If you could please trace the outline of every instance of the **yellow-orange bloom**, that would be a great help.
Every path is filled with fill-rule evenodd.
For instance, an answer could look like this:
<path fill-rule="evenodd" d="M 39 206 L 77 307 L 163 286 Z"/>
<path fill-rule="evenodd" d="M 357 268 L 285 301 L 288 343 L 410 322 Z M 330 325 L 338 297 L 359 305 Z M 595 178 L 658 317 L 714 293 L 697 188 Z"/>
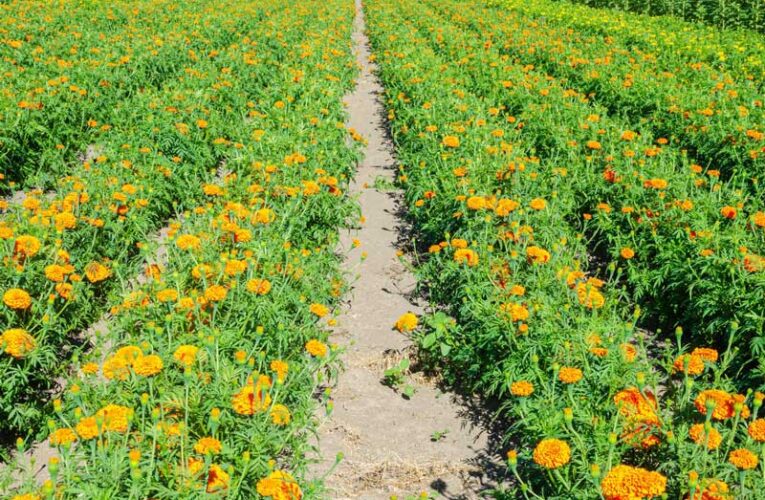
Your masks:
<path fill-rule="evenodd" d="M 533 458 L 534 462 L 543 467 L 549 469 L 555 469 L 561 467 L 570 461 L 571 453 L 569 445 L 564 441 L 557 439 L 544 439 L 538 443 L 533 453 Z"/>
<path fill-rule="evenodd" d="M 273 423 L 281 426 L 289 424 L 291 419 L 291 415 L 288 408 L 281 404 L 275 404 L 271 410 L 270 414 L 272 419 Z"/>
<path fill-rule="evenodd" d="M 516 381 L 511 384 L 510 389 L 511 394 L 515 396 L 522 397 L 530 396 L 534 391 L 534 387 L 532 383 L 528 381 Z"/>
<path fill-rule="evenodd" d="M 92 283 L 97 283 L 105 280 L 110 277 L 111 273 L 108 267 L 96 262 L 90 262 L 85 268 L 85 274 L 88 280 Z"/>
<path fill-rule="evenodd" d="M 206 493 L 213 493 L 218 492 L 228 488 L 230 480 L 230 476 L 219 466 L 213 463 L 210 467 L 208 474 Z"/>
<path fill-rule="evenodd" d="M 222 449 L 222 445 L 220 441 L 212 437 L 204 437 L 200 438 L 194 446 L 194 451 L 202 455 L 211 454 L 217 454 L 221 453 Z"/>
<path fill-rule="evenodd" d="M 708 434 L 705 429 L 705 424 L 699 423 L 690 427 L 689 434 L 690 438 L 698 445 L 707 447 L 708 449 L 713 450 L 718 448 L 722 441 L 722 435 L 714 427 L 710 427 Z"/>
<path fill-rule="evenodd" d="M 31 296 L 24 290 L 17 288 L 13 288 L 6 291 L 3 296 L 3 302 L 8 307 L 15 310 L 26 310 L 31 306 L 32 302 Z"/>
<path fill-rule="evenodd" d="M 4 351 L 4 352 L 17 359 L 22 359 L 36 348 L 36 340 L 26 331 L 22 329 L 8 329 L 0 337 L 0 346 Z"/>
<path fill-rule="evenodd" d="M 758 463 L 758 456 L 747 449 L 742 448 L 730 452 L 728 461 L 736 467 L 742 470 L 750 470 L 755 468 Z"/>
<path fill-rule="evenodd" d="M 707 411 L 707 404 L 713 407 L 712 418 L 718 420 L 723 420 L 731 418 L 736 415 L 736 406 L 741 404 L 741 418 L 748 418 L 750 414 L 749 408 L 744 404 L 745 396 L 737 394 L 732 395 L 724 391 L 715 389 L 709 389 L 701 392 L 694 401 L 695 408 L 702 414 L 706 415 Z"/>
<path fill-rule="evenodd" d="M 72 429 L 66 428 L 62 428 L 56 430 L 49 435 L 49 442 L 51 446 L 67 446 L 71 444 L 77 440 L 77 435 Z"/>
<path fill-rule="evenodd" d="M 313 356 L 321 358 L 325 357 L 328 353 L 328 349 L 327 345 L 320 341 L 315 339 L 311 339 L 306 343 L 305 347 L 307 351 Z"/>
<path fill-rule="evenodd" d="M 758 442 L 765 442 L 765 419 L 760 418 L 753 421 L 749 424 L 748 429 L 748 433 L 751 438 Z"/>
<path fill-rule="evenodd" d="M 158 374 L 163 368 L 163 361 L 158 355 L 151 355 L 143 356 L 139 358 L 134 362 L 133 367 L 134 372 L 138 375 L 149 377 Z"/>
<path fill-rule="evenodd" d="M 418 325 L 418 319 L 416 315 L 410 312 L 408 312 L 399 317 L 395 324 L 395 328 L 400 332 L 410 332 L 414 330 Z"/>
<path fill-rule="evenodd" d="M 454 253 L 453 260 L 458 263 L 465 263 L 471 267 L 477 265 L 479 262 L 479 256 L 474 250 L 465 248 L 458 248 Z"/>
<path fill-rule="evenodd" d="M 581 380 L 583 376 L 582 370 L 572 367 L 562 367 L 558 374 L 558 379 L 562 382 L 566 384 L 572 384 L 577 382 Z"/>
<path fill-rule="evenodd" d="M 250 382 L 232 397 L 232 406 L 235 412 L 241 415 L 251 415 L 263 411 L 269 407 L 271 403 L 271 397 L 268 390 L 272 385 L 269 377 L 261 375 L 255 383 Z"/>
<path fill-rule="evenodd" d="M 282 471 L 274 471 L 269 474 L 269 476 L 258 481 L 256 488 L 258 494 L 264 497 L 272 497 L 273 500 L 302 500 L 302 492 L 299 486 L 295 480 L 289 473 Z"/>
<path fill-rule="evenodd" d="M 272 287 L 270 281 L 266 279 L 252 279 L 247 282 L 246 287 L 247 290 L 258 295 L 265 295 L 269 293 Z"/>
<path fill-rule="evenodd" d="M 657 472 L 621 464 L 611 469 L 601 481 L 602 494 L 606 500 L 640 500 L 658 497 L 666 492 L 666 477 Z"/>
<path fill-rule="evenodd" d="M 173 357 L 177 362 L 185 366 L 191 366 L 195 362 L 196 358 L 199 348 L 195 346 L 191 345 L 181 345 L 174 351 Z"/>
<path fill-rule="evenodd" d="M 450 136 L 445 136 L 442 141 L 443 146 L 450 148 L 454 148 L 459 147 L 460 143 L 460 141 L 458 137 L 448 135 Z"/>

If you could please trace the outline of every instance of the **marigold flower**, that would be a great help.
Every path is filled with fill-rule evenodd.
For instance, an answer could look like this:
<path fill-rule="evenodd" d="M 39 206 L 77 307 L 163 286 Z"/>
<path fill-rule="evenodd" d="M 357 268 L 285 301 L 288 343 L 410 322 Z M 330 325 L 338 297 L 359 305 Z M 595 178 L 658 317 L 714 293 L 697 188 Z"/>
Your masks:
<path fill-rule="evenodd" d="M 683 372 L 688 375 L 692 376 L 696 376 L 702 373 L 705 367 L 703 358 L 686 353 L 679 356 L 675 359 L 673 366 L 674 370 L 678 372 Z"/>
<path fill-rule="evenodd" d="M 729 487 L 724 481 L 717 479 L 709 479 L 704 479 L 699 483 L 698 488 L 692 497 L 690 495 L 686 495 L 686 500 L 733 500 L 733 496 L 730 493 Z"/>
<path fill-rule="evenodd" d="M 291 415 L 288 408 L 281 404 L 275 404 L 271 410 L 270 415 L 274 424 L 282 426 L 289 424 L 291 419 Z"/>
<path fill-rule="evenodd" d="M 702 414 L 706 415 L 707 411 L 707 402 L 710 401 L 714 406 L 712 414 L 712 418 L 716 420 L 723 420 L 731 418 L 736 415 L 735 405 L 738 403 L 742 404 L 740 418 L 748 418 L 750 414 L 749 408 L 743 404 L 745 400 L 745 396 L 736 394 L 732 395 L 724 391 L 715 389 L 709 389 L 701 392 L 694 401 L 695 408 Z"/>
<path fill-rule="evenodd" d="M 5 331 L 0 337 L 0 348 L 4 348 L 4 352 L 17 359 L 22 359 L 36 348 L 36 341 L 26 330 L 14 328 Z"/>
<path fill-rule="evenodd" d="M 720 211 L 721 215 L 725 218 L 731 220 L 735 219 L 737 215 L 737 211 L 734 207 L 730 206 L 724 206 Z"/>
<path fill-rule="evenodd" d="M 194 451 L 202 455 L 211 454 L 217 454 L 221 453 L 222 449 L 222 445 L 220 441 L 212 437 L 204 437 L 200 438 L 194 446 Z"/>
<path fill-rule="evenodd" d="M 6 291 L 3 296 L 3 301 L 7 307 L 16 310 L 25 310 L 31 307 L 32 301 L 31 296 L 24 290 L 17 288 L 13 288 Z"/>
<path fill-rule="evenodd" d="M 628 247 L 623 247 L 620 251 L 620 255 L 623 259 L 627 260 L 632 259 L 635 255 L 635 251 Z"/>
<path fill-rule="evenodd" d="M 206 289 L 205 288 L 204 295 L 205 299 L 212 302 L 219 302 L 225 299 L 227 295 L 228 291 L 224 286 L 220 285 L 212 285 Z"/>
<path fill-rule="evenodd" d="M 315 339 L 312 339 L 307 342 L 305 346 L 306 350 L 313 356 L 321 358 L 325 357 L 328 353 L 328 349 L 327 345 L 320 341 Z"/>
<path fill-rule="evenodd" d="M 138 375 L 149 377 L 158 374 L 164 367 L 162 359 L 158 356 L 153 354 L 151 355 L 143 356 L 139 358 L 134 362 L 133 367 L 134 372 Z"/>
<path fill-rule="evenodd" d="M 526 249 L 526 253 L 527 259 L 530 263 L 537 264 L 542 264 L 548 262 L 550 259 L 550 254 L 545 250 L 539 247 L 535 246 L 531 246 Z"/>
<path fill-rule="evenodd" d="M 302 500 L 302 492 L 299 486 L 293 477 L 289 473 L 282 471 L 274 471 L 269 474 L 269 476 L 258 481 L 256 488 L 258 494 L 264 497 L 271 497 L 275 500 Z"/>
<path fill-rule="evenodd" d="M 90 262 L 85 268 L 85 274 L 88 280 L 92 283 L 97 283 L 105 280 L 110 277 L 111 273 L 108 267 L 96 262 Z"/>
<path fill-rule="evenodd" d="M 747 449 L 741 448 L 730 452 L 728 461 L 736 467 L 742 470 L 750 470 L 755 468 L 758 463 L 758 456 Z"/>
<path fill-rule="evenodd" d="M 566 384 L 572 384 L 577 382 L 581 380 L 583 376 L 582 372 L 579 368 L 569 367 L 562 367 L 558 374 L 558 379 L 562 382 Z"/>
<path fill-rule="evenodd" d="M 549 469 L 556 469 L 570 462 L 571 452 L 569 445 L 564 441 L 557 439 L 544 439 L 538 443 L 533 453 L 533 458 L 534 462 L 543 467 Z"/>
<path fill-rule="evenodd" d="M 329 308 L 322 304 L 314 303 L 309 306 L 309 311 L 313 314 L 320 318 L 326 316 L 329 312 Z"/>
<path fill-rule="evenodd" d="M 38 238 L 30 235 L 19 235 L 14 242 L 14 256 L 19 259 L 23 259 L 34 256 L 41 250 L 41 244 Z"/>
<path fill-rule="evenodd" d="M 270 365 L 270 367 L 277 375 L 277 379 L 280 383 L 284 381 L 288 372 L 289 366 L 287 362 L 280 360 L 273 360 Z"/>
<path fill-rule="evenodd" d="M 758 442 L 765 442 L 765 419 L 760 418 L 753 421 L 749 424 L 748 429 L 748 433 L 751 438 Z"/>
<path fill-rule="evenodd" d="M 174 351 L 173 357 L 177 362 L 184 366 L 190 366 L 194 364 L 199 348 L 195 346 L 191 345 L 181 345 Z"/>
<path fill-rule="evenodd" d="M 486 199 L 482 196 L 472 196 L 468 198 L 466 203 L 468 208 L 472 210 L 481 210 L 485 208 L 487 204 Z"/>
<path fill-rule="evenodd" d="M 395 324 L 395 328 L 400 332 L 410 332 L 417 328 L 418 324 L 418 319 L 416 315 L 410 312 L 408 312 L 399 317 Z"/>
<path fill-rule="evenodd" d="M 272 287 L 271 282 L 266 279 L 252 279 L 247 282 L 246 287 L 247 290 L 252 293 L 263 296 L 269 293 Z"/>
<path fill-rule="evenodd" d="M 544 199 L 540 198 L 534 198 L 530 203 L 530 207 L 535 210 L 543 210 L 546 206 L 546 202 Z"/>
<path fill-rule="evenodd" d="M 66 446 L 70 445 L 77 440 L 77 435 L 72 429 L 66 428 L 62 428 L 56 430 L 49 435 L 49 442 L 51 446 Z"/>
<path fill-rule="evenodd" d="M 690 438 L 699 446 L 706 446 L 708 449 L 713 450 L 718 448 L 722 441 L 722 435 L 714 427 L 710 427 L 708 434 L 705 429 L 705 424 L 698 423 L 700 424 L 695 424 L 690 428 L 689 433 Z"/>
<path fill-rule="evenodd" d="M 230 480 L 230 476 L 219 466 L 213 463 L 210 467 L 208 474 L 206 493 L 213 493 L 218 492 L 228 488 Z"/>
<path fill-rule="evenodd" d="M 522 397 L 526 397 L 531 395 L 534 391 L 534 387 L 532 383 L 528 381 L 516 381 L 511 384 L 510 389 L 511 394 L 515 396 Z"/>
<path fill-rule="evenodd" d="M 256 383 L 249 383 L 232 397 L 232 406 L 235 412 L 241 415 L 253 415 L 266 409 L 271 405 L 271 397 L 267 390 L 271 387 L 270 378 L 261 375 Z"/>
<path fill-rule="evenodd" d="M 610 470 L 601 481 L 602 494 L 606 500 L 637 500 L 648 499 L 660 496 L 666 491 L 666 477 L 657 472 L 635 467 L 620 464 Z"/>
<path fill-rule="evenodd" d="M 458 137 L 449 135 L 443 138 L 442 141 L 443 146 L 450 148 L 455 148 L 460 146 L 460 141 Z"/>
<path fill-rule="evenodd" d="M 199 238 L 193 235 L 180 235 L 176 240 L 176 245 L 179 249 L 184 250 L 188 250 L 197 249 L 201 247 L 201 242 Z"/>
<path fill-rule="evenodd" d="M 453 258 L 454 262 L 461 263 L 466 263 L 468 266 L 473 267 L 479 263 L 479 256 L 474 250 L 465 248 L 458 248 L 454 253 Z"/>

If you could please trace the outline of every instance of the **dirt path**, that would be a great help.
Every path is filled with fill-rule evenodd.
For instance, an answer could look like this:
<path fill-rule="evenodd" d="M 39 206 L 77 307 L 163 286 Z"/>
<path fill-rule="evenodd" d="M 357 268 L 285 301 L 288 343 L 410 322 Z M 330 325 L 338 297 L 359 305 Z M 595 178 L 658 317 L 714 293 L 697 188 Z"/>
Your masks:
<path fill-rule="evenodd" d="M 421 374 L 406 374 L 404 383 L 414 387 L 415 392 L 410 400 L 382 383 L 383 371 L 411 353 L 409 340 L 391 328 L 397 318 L 408 311 L 419 314 L 422 309 L 408 300 L 416 282 L 397 256 L 396 243 L 402 233 L 395 193 L 375 190 L 372 185 L 391 185 L 395 175 L 396 161 L 384 127 L 383 89 L 374 73 L 375 65 L 368 62 L 370 54 L 360 0 L 356 0 L 357 12 L 353 37 L 361 70 L 355 91 L 346 100 L 350 116 L 349 124 L 369 141 L 352 189 L 357 194 L 365 221 L 360 230 L 343 235 L 342 245 L 347 256 L 345 268 L 350 276 L 358 275 L 349 303 L 342 311 L 332 340 L 347 349 L 344 358 L 346 367 L 333 394 L 334 412 L 320 429 L 320 449 L 325 461 L 316 469 L 319 476 L 330 468 L 337 453 L 342 452 L 345 458 L 326 479 L 330 498 L 388 499 L 393 495 L 412 495 L 427 491 L 437 497 L 458 498 L 476 498 L 482 482 L 480 465 L 486 455 L 487 437 L 463 418 L 468 412 Z M 352 242 L 356 237 L 362 244 L 352 249 Z"/>

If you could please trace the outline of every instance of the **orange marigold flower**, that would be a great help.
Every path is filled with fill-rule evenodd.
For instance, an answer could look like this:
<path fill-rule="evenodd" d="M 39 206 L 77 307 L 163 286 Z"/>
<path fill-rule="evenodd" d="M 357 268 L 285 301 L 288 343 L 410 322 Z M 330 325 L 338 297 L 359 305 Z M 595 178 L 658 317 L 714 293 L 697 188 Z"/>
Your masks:
<path fill-rule="evenodd" d="M 221 453 L 222 449 L 222 445 L 220 441 L 212 437 L 201 437 L 194 446 L 194 451 L 202 455 L 211 454 L 217 454 Z"/>
<path fill-rule="evenodd" d="M 291 415 L 288 408 L 281 404 L 275 404 L 271 410 L 270 415 L 274 424 L 282 426 L 289 424 L 291 419 Z"/>
<path fill-rule="evenodd" d="M 275 360 L 271 362 L 270 367 L 277 375 L 277 381 L 282 382 L 284 381 L 288 372 L 289 366 L 287 362 L 280 360 Z"/>
<path fill-rule="evenodd" d="M 14 243 L 14 256 L 19 259 L 24 259 L 35 255 L 41 250 L 41 244 L 38 238 L 30 235 L 19 235 Z"/>
<path fill-rule="evenodd" d="M 219 466 L 213 463 L 210 467 L 208 474 L 206 493 L 215 493 L 227 489 L 230 481 L 230 476 Z"/>
<path fill-rule="evenodd" d="M 22 359 L 36 348 L 36 341 L 26 330 L 14 328 L 5 331 L 0 337 L 0 349 L 4 349 L 4 352 L 17 359 Z"/>
<path fill-rule="evenodd" d="M 735 219 L 737 215 L 737 211 L 734 207 L 730 206 L 724 206 L 720 211 L 721 215 L 725 218 L 731 220 Z"/>
<path fill-rule="evenodd" d="M 477 265 L 479 262 L 479 255 L 473 250 L 464 248 L 460 248 L 454 251 L 453 260 L 458 263 L 465 263 L 471 267 Z"/>
<path fill-rule="evenodd" d="M 702 373 L 705 367 L 703 358 L 686 353 L 679 356 L 675 359 L 673 366 L 674 370 L 678 372 L 683 372 L 691 376 L 696 376 Z"/>
<path fill-rule="evenodd" d="M 283 471 L 274 471 L 269 474 L 269 476 L 258 481 L 256 488 L 258 494 L 264 497 L 271 497 L 275 500 L 302 500 L 302 492 L 299 486 L 295 480 L 290 474 Z"/>
<path fill-rule="evenodd" d="M 546 206 L 546 202 L 544 199 L 540 198 L 534 198 L 530 203 L 530 207 L 535 210 L 543 210 Z"/>
<path fill-rule="evenodd" d="M 765 442 L 765 419 L 756 419 L 749 424 L 748 429 L 748 433 L 751 438 L 758 442 Z"/>
<path fill-rule="evenodd" d="M 158 374 L 164 367 L 162 359 L 158 356 L 153 354 L 151 355 L 143 356 L 139 358 L 134 362 L 133 367 L 134 372 L 138 375 L 149 377 Z"/>
<path fill-rule="evenodd" d="M 77 435 L 72 429 L 66 428 L 56 430 L 49 435 L 49 442 L 51 446 L 67 446 L 71 444 L 77 440 Z"/>
<path fill-rule="evenodd" d="M 3 296 L 3 302 L 8 307 L 15 310 L 25 310 L 31 307 L 32 301 L 31 296 L 24 290 L 17 288 L 13 288 L 6 291 Z"/>
<path fill-rule="evenodd" d="M 635 255 L 635 251 L 628 247 L 624 247 L 620 250 L 620 254 L 623 259 L 627 260 L 632 259 Z"/>
<path fill-rule="evenodd" d="M 206 289 L 205 288 L 204 295 L 205 299 L 212 302 L 219 302 L 225 299 L 227 295 L 228 291 L 224 286 L 220 285 L 212 285 Z"/>
<path fill-rule="evenodd" d="M 741 418 L 748 418 L 750 414 L 749 408 L 744 404 L 745 396 L 736 394 L 732 395 L 724 391 L 715 389 L 709 389 L 701 392 L 694 401 L 695 408 L 702 414 L 706 415 L 707 411 L 707 403 L 713 408 L 712 413 L 712 418 L 716 420 L 723 420 L 731 418 L 736 415 L 736 406 L 741 405 L 740 414 Z"/>
<path fill-rule="evenodd" d="M 728 461 L 736 467 L 742 470 L 750 470 L 755 468 L 758 463 L 758 456 L 747 449 L 741 448 L 730 452 Z"/>
<path fill-rule="evenodd" d="M 583 376 L 582 372 L 579 368 L 569 367 L 562 367 L 558 374 L 558 379 L 562 382 L 566 384 L 570 384 L 575 383 L 581 380 Z"/>
<path fill-rule="evenodd" d="M 88 280 L 92 283 L 97 283 L 105 280 L 110 277 L 111 273 L 108 267 L 96 262 L 90 262 L 85 268 L 85 274 Z"/>
<path fill-rule="evenodd" d="M 173 357 L 176 361 L 182 365 L 187 366 L 191 366 L 195 362 L 196 358 L 199 348 L 195 346 L 191 345 L 181 345 L 174 351 Z"/>
<path fill-rule="evenodd" d="M 450 148 L 454 148 L 459 147 L 460 143 L 460 141 L 458 137 L 448 135 L 450 136 L 445 136 L 442 140 L 443 147 L 444 146 Z"/>
<path fill-rule="evenodd" d="M 328 353 L 328 349 L 327 345 L 320 341 L 315 339 L 312 339 L 307 342 L 305 346 L 306 350 L 313 356 L 321 358 L 325 357 Z"/>
<path fill-rule="evenodd" d="M 635 467 L 620 464 L 610 470 L 601 481 L 602 494 L 606 500 L 637 500 L 648 499 L 660 496 L 666 491 L 667 478 L 657 472 Z"/>
<path fill-rule="evenodd" d="M 232 406 L 235 412 L 241 415 L 251 415 L 263 411 L 269 407 L 271 403 L 271 397 L 268 390 L 271 386 L 270 378 L 261 375 L 256 383 L 250 382 L 232 397 Z"/>
<path fill-rule="evenodd" d="M 532 383 L 528 381 L 516 381 L 511 384 L 510 389 L 511 394 L 515 396 L 522 397 L 526 397 L 531 395 L 534 391 L 534 387 Z"/>
<path fill-rule="evenodd" d="M 529 263 L 538 264 L 542 264 L 548 262 L 550 259 L 550 254 L 545 250 L 539 247 L 535 246 L 529 246 L 526 250 L 527 259 Z"/>
<path fill-rule="evenodd" d="M 466 203 L 468 208 L 472 210 L 481 210 L 485 208 L 487 204 L 486 199 L 482 196 L 472 196 L 468 198 Z"/>
<path fill-rule="evenodd" d="M 410 312 L 408 312 L 399 317 L 395 324 L 395 328 L 400 332 L 410 332 L 417 328 L 418 324 L 418 319 L 416 315 Z"/>
<path fill-rule="evenodd" d="M 727 483 L 718 479 L 703 479 L 698 486 L 698 488 L 692 497 L 690 495 L 686 495 L 685 500 L 733 500 L 733 496 L 730 495 L 730 491 Z"/>
<path fill-rule="evenodd" d="M 254 293 L 258 295 L 265 295 L 269 293 L 272 288 L 272 285 L 270 281 L 266 279 L 251 279 L 246 283 L 246 288 L 249 292 Z"/>
<path fill-rule="evenodd" d="M 569 445 L 564 441 L 557 439 L 544 439 L 538 443 L 533 453 L 533 458 L 534 462 L 543 467 L 549 469 L 555 469 L 561 467 L 569 462 L 571 457 L 571 451 Z"/>
<path fill-rule="evenodd" d="M 697 445 L 704 446 L 711 450 L 717 449 L 722 441 L 722 435 L 714 427 L 710 427 L 708 434 L 705 429 L 705 424 L 700 423 L 692 425 L 689 431 L 689 436 Z"/>
<path fill-rule="evenodd" d="M 326 316 L 329 312 L 329 308 L 322 304 L 314 303 L 309 306 L 309 311 L 313 314 L 320 318 Z"/>
<path fill-rule="evenodd" d="M 189 250 L 196 249 L 200 248 L 201 244 L 201 240 L 197 237 L 193 235 L 180 235 L 176 240 L 176 245 L 179 249 L 184 250 Z"/>

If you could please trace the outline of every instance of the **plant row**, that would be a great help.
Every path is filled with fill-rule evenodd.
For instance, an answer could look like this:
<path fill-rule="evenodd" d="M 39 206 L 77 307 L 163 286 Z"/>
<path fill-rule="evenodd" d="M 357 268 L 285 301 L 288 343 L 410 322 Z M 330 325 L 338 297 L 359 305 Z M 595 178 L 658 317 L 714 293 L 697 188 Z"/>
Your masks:
<path fill-rule="evenodd" d="M 730 317 L 724 322 L 692 310 L 687 315 L 710 332 L 678 328 L 666 343 L 640 328 L 644 309 L 661 310 L 650 293 L 673 305 L 675 288 L 712 281 L 730 288 L 740 277 L 756 289 L 760 274 L 744 270 L 734 241 L 748 240 L 752 247 L 761 244 L 762 230 L 744 219 L 740 206 L 734 218 L 726 217 L 727 196 L 753 203 L 707 171 L 694 169 L 683 155 L 639 127 L 627 122 L 558 83 L 554 77 L 514 63 L 483 38 L 439 15 L 438 8 L 457 9 L 457 3 L 441 3 L 438 7 L 403 1 L 369 3 L 370 34 L 387 91 L 392 131 L 402 165 L 400 179 L 425 255 L 419 266 L 419 276 L 438 311 L 422 319 L 423 326 L 414 333 L 426 360 L 441 369 L 447 381 L 501 400 L 501 415 L 508 423 L 508 474 L 514 475 L 512 489 L 496 492 L 509 498 L 652 498 L 667 494 L 724 499 L 730 491 L 745 496 L 762 487 L 757 468 L 762 449 L 761 393 L 738 392 L 742 384 L 730 378 L 742 355 L 734 347 L 742 331 Z M 697 260 L 697 240 L 685 226 L 713 232 L 704 241 L 726 256 L 706 261 Z M 682 258 L 686 267 L 709 275 L 690 283 L 674 265 Z M 646 285 L 641 295 L 634 292 L 641 282 L 672 270 L 672 279 Z M 461 6 L 462 17 L 480 16 L 480 5 Z M 679 307 L 663 314 L 674 323 L 687 311 Z M 673 252 L 680 254 L 673 262 L 661 261 Z"/>

